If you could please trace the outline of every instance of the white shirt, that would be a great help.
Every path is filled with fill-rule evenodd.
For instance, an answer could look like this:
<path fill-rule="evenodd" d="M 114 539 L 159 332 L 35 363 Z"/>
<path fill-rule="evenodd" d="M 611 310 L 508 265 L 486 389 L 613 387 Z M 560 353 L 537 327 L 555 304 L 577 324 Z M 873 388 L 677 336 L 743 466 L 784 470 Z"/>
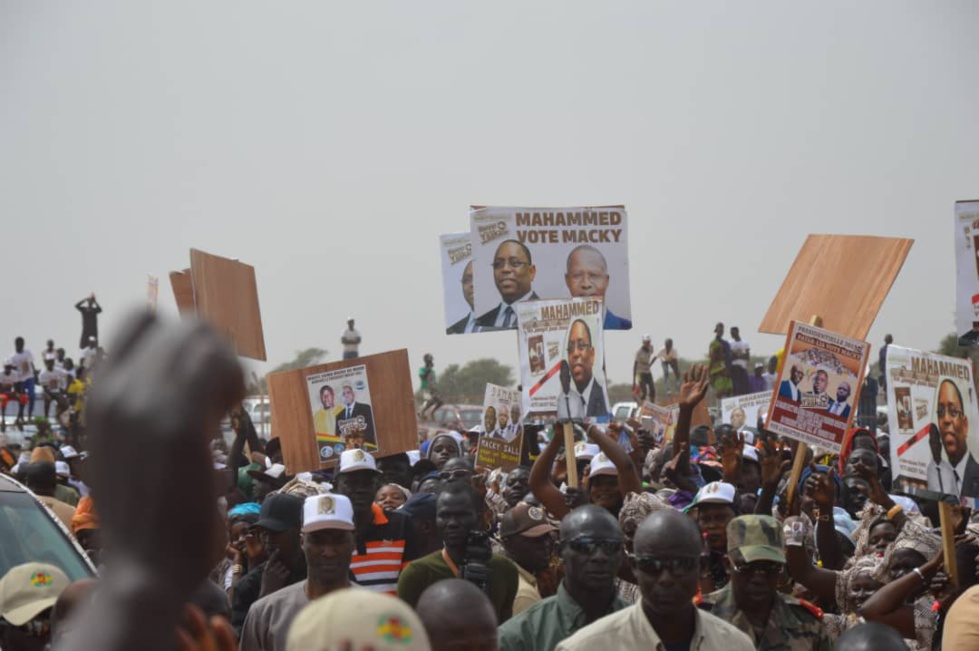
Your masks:
<path fill-rule="evenodd" d="M 38 379 L 41 386 L 53 392 L 65 390 L 66 384 L 67 373 L 56 369 L 50 371 L 46 369 L 40 372 Z"/>
<path fill-rule="evenodd" d="M 771 373 L 766 372 L 761 375 L 765 383 L 765 390 L 768 391 L 772 390 L 774 388 L 777 376 Z"/>
<path fill-rule="evenodd" d="M 502 302 L 500 303 L 496 319 L 493 325 L 497 328 L 502 328 L 506 317 L 505 311 L 509 306 L 513 312 L 511 319 L 511 328 L 517 328 L 517 318 L 516 309 L 513 307 L 516 303 L 526 301 L 533 293 L 532 291 L 509 304 Z"/>
<path fill-rule="evenodd" d="M 357 329 L 349 328 L 342 332 L 341 339 L 344 353 L 357 353 L 361 337 Z"/>
<path fill-rule="evenodd" d="M 927 476 L 927 486 L 928 490 L 950 494 L 959 495 L 958 485 L 954 478 L 953 469 L 949 462 L 942 458 L 936 466 L 933 460 L 929 462 L 926 472 Z"/>
<path fill-rule="evenodd" d="M 732 360 L 732 365 L 736 365 L 747 370 L 748 366 L 750 347 L 747 341 L 742 340 L 738 341 L 731 341 L 730 344 Z"/>
<path fill-rule="evenodd" d="M 476 324 L 476 319 L 474 314 L 471 311 L 468 315 L 466 323 L 463 330 L 464 333 L 469 333 L 478 332 L 479 330 Z"/>
<path fill-rule="evenodd" d="M 22 352 L 13 354 L 11 358 L 14 364 L 14 371 L 18 376 L 18 381 L 22 381 L 34 378 L 34 361 L 33 354 L 25 348 Z"/>
<path fill-rule="evenodd" d="M 4 372 L 0 372 L 0 387 L 8 387 L 13 391 L 13 385 L 19 382 L 19 375 L 16 371 L 12 371 L 9 375 Z"/>
<path fill-rule="evenodd" d="M 97 353 L 97 349 L 93 347 L 87 347 L 80 352 L 80 365 L 90 369 L 94 363 Z"/>
<path fill-rule="evenodd" d="M 575 389 L 573 385 L 567 394 L 560 392 L 557 397 L 557 416 L 559 420 L 580 420 L 584 418 L 586 405 L 581 395 Z"/>

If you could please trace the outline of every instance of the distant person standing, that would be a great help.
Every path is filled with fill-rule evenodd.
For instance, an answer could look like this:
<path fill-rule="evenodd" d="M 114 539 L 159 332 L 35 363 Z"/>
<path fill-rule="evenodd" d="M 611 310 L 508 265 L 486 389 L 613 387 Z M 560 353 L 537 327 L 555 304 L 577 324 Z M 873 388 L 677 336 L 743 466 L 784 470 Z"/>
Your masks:
<path fill-rule="evenodd" d="M 341 342 L 343 346 L 343 359 L 353 359 L 359 357 L 359 346 L 361 342 L 361 335 L 354 327 L 354 320 L 351 316 L 347 321 L 347 329 L 341 334 Z"/>
<path fill-rule="evenodd" d="M 715 336 L 709 346 L 709 370 L 710 382 L 718 398 L 731 396 L 733 387 L 730 373 L 731 361 L 731 349 L 729 343 L 723 338 L 724 324 L 719 321 L 714 328 Z"/>
<path fill-rule="evenodd" d="M 33 419 L 35 400 L 35 379 L 37 371 L 34 362 L 33 353 L 29 350 L 25 349 L 25 341 L 23 337 L 17 337 L 15 340 L 15 352 L 11 357 L 15 371 L 19 377 L 19 381 L 20 391 L 26 395 L 28 401 L 27 406 L 28 416 L 28 420 Z"/>
<path fill-rule="evenodd" d="M 438 409 L 443 403 L 438 393 L 436 385 L 436 378 L 434 367 L 433 357 L 430 353 L 424 355 L 424 365 L 419 369 L 418 373 L 425 402 L 420 412 L 423 420 L 434 417 L 434 411 Z M 431 417 L 426 413 L 431 410 Z"/>
<path fill-rule="evenodd" d="M 655 386 L 652 375 L 651 367 L 656 359 L 651 342 L 651 338 L 649 334 L 645 334 L 642 338 L 642 344 L 635 357 L 633 369 L 634 379 L 634 384 L 640 394 L 639 403 L 646 401 L 648 395 L 650 401 L 655 401 Z"/>
<path fill-rule="evenodd" d="M 880 391 L 885 393 L 886 397 L 886 365 L 887 349 L 893 342 L 893 338 L 891 334 L 886 334 L 884 340 L 884 346 L 882 346 L 879 352 L 879 379 Z"/>
<path fill-rule="evenodd" d="M 739 327 L 730 327 L 730 333 L 733 340 L 730 344 L 731 358 L 731 373 L 734 395 L 743 395 L 749 392 L 749 385 L 748 366 L 750 358 L 750 345 L 740 337 Z"/>
<path fill-rule="evenodd" d="M 672 338 L 667 338 L 664 343 L 664 348 L 656 355 L 661 361 L 664 377 L 664 385 L 669 393 L 669 386 L 670 372 L 672 371 L 675 385 L 674 392 L 679 391 L 680 381 L 678 358 L 678 352 L 674 347 Z"/>
<path fill-rule="evenodd" d="M 91 337 L 98 341 L 98 326 L 97 322 L 98 316 L 102 311 L 102 309 L 97 302 L 93 292 L 90 296 L 78 302 L 75 307 L 82 315 L 82 331 L 80 339 L 79 348 L 83 349 L 87 347 Z"/>
<path fill-rule="evenodd" d="M 767 370 L 762 376 L 765 382 L 764 391 L 770 391 L 774 389 L 777 380 L 778 358 L 774 355 L 769 358 Z"/>

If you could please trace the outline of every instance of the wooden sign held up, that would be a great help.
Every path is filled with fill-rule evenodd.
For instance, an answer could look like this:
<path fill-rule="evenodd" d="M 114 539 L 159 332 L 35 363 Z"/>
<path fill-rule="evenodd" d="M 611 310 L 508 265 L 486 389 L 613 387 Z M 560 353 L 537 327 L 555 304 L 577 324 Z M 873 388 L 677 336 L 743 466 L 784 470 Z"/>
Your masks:
<path fill-rule="evenodd" d="M 226 337 L 238 355 L 262 361 L 266 361 L 266 354 L 254 267 L 234 260 L 191 249 L 191 268 L 182 272 L 170 272 L 170 279 L 180 314 L 196 313 Z"/>
<path fill-rule="evenodd" d="M 786 335 L 792 320 L 807 322 L 814 315 L 819 315 L 827 329 L 851 338 L 864 339 L 904 262 L 913 243 L 912 239 L 869 236 L 827 235 L 809 235 L 801 249 L 759 328 L 760 332 Z"/>
<path fill-rule="evenodd" d="M 418 448 L 418 427 L 407 350 L 395 351 L 270 374 L 268 380 L 271 409 L 272 433 L 280 438 L 285 465 L 290 474 L 333 466 L 344 448 L 361 447 L 379 458 Z"/>

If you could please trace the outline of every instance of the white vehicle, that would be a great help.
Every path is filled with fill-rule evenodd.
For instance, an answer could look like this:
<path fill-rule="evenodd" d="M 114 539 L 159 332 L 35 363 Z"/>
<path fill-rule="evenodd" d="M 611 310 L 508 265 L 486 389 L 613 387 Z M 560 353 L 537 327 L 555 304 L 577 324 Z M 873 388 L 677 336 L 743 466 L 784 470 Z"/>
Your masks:
<path fill-rule="evenodd" d="M 618 402 L 613 405 L 611 421 L 613 422 L 622 423 L 629 419 L 639 408 L 638 402 L 631 401 L 629 402 Z"/>

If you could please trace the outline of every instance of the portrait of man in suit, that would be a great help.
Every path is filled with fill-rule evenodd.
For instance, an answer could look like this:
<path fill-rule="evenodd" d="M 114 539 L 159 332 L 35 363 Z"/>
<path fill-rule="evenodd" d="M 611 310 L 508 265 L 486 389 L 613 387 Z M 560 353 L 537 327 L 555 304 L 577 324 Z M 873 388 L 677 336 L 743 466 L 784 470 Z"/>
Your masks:
<path fill-rule="evenodd" d="M 356 395 L 352 385 L 344 384 L 341 393 L 343 405 L 336 414 L 336 424 L 339 435 L 345 437 L 357 429 L 363 429 L 362 435 L 365 442 L 376 445 L 376 440 L 371 406 L 367 404 L 356 402 Z"/>
<path fill-rule="evenodd" d="M 565 282 L 572 297 L 599 297 L 605 300 L 606 292 L 610 282 L 606 260 L 603 254 L 594 246 L 585 244 L 575 247 L 570 253 L 567 259 Z M 605 304 L 604 329 L 631 329 L 632 325 L 631 321 L 615 315 Z"/>
<path fill-rule="evenodd" d="M 779 396 L 783 397 L 793 402 L 799 403 L 801 399 L 801 391 L 798 386 L 803 378 L 803 371 L 797 364 L 792 364 L 790 371 L 790 379 L 781 381 L 779 388 Z"/>
<path fill-rule="evenodd" d="M 539 299 L 531 287 L 536 275 L 536 269 L 529 249 L 518 240 L 505 240 L 497 247 L 492 264 L 495 285 L 501 297 L 501 303 L 491 310 L 478 317 L 475 324 L 482 330 L 516 329 L 517 325 L 517 316 L 514 306 L 517 302 Z"/>
<path fill-rule="evenodd" d="M 969 422 L 963 397 L 957 384 L 950 379 L 943 379 L 938 386 L 937 403 L 935 413 L 940 439 L 951 468 L 951 478 L 945 478 L 946 492 L 953 492 L 948 489 L 953 485 L 957 487 L 956 495 L 968 497 L 979 497 L 979 466 L 968 448 Z M 929 465 L 934 465 L 934 460 Z"/>
<path fill-rule="evenodd" d="M 463 296 L 470 309 L 469 313 L 464 317 L 446 329 L 446 334 L 458 334 L 476 332 L 479 330 L 473 310 L 474 306 L 473 262 L 471 259 L 465 267 L 461 279 L 462 290 Z"/>
<path fill-rule="evenodd" d="M 573 387 L 583 404 L 585 417 L 602 417 L 608 414 L 607 406 L 604 395 L 604 389 L 594 376 L 593 369 L 595 358 L 595 351 L 591 332 L 587 324 L 582 319 L 575 319 L 569 328 L 567 342 L 567 360 L 573 383 Z"/>
<path fill-rule="evenodd" d="M 830 413 L 841 417 L 845 419 L 849 418 L 851 407 L 848 402 L 852 390 L 850 384 L 845 381 L 839 384 L 836 391 L 836 400 L 830 400 L 827 410 Z"/>

